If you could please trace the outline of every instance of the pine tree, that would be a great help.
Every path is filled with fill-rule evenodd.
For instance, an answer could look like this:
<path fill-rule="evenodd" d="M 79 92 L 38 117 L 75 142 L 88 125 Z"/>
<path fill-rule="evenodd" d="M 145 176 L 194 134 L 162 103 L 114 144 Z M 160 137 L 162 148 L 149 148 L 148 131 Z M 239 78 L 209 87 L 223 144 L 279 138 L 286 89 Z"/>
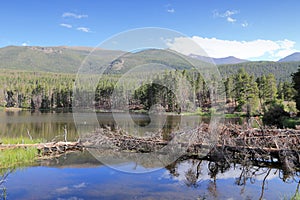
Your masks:
<path fill-rule="evenodd" d="M 258 101 L 259 91 L 257 85 L 257 84 L 254 80 L 254 76 L 250 76 L 242 67 L 236 75 L 234 80 L 235 82 L 235 86 L 234 91 L 235 99 L 237 103 L 237 110 L 240 111 L 247 111 L 245 112 L 249 115 L 257 111 Z"/>
<path fill-rule="evenodd" d="M 293 86 L 293 87 L 296 91 L 297 92 L 294 98 L 296 102 L 296 107 L 299 111 L 300 109 L 300 65 L 298 68 L 298 71 L 292 74 Z"/>

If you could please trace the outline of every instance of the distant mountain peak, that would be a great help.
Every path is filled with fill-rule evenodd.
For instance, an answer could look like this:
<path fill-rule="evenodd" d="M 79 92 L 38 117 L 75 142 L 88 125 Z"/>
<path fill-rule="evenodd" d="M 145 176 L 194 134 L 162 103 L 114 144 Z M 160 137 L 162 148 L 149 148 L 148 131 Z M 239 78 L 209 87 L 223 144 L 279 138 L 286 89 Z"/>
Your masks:
<path fill-rule="evenodd" d="M 240 59 L 233 56 L 230 56 L 222 58 L 215 58 L 204 56 L 192 54 L 188 55 L 193 58 L 195 58 L 201 60 L 205 62 L 211 63 L 215 63 L 216 65 L 227 64 L 236 64 L 245 62 L 249 62 L 248 60 Z"/>
<path fill-rule="evenodd" d="M 279 62 L 291 62 L 300 61 L 300 52 L 296 52 L 283 58 L 279 60 L 277 61 Z"/>

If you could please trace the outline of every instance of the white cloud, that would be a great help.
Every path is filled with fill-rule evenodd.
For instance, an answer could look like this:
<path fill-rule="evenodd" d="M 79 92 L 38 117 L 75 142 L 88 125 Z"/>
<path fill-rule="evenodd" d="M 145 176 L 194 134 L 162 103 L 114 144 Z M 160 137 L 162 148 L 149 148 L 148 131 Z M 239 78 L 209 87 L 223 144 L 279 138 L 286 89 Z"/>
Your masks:
<path fill-rule="evenodd" d="M 88 33 L 91 32 L 89 28 L 85 27 L 78 27 L 77 30 Z"/>
<path fill-rule="evenodd" d="M 24 42 L 23 41 L 22 46 L 29 46 L 29 43 L 28 42 Z"/>
<path fill-rule="evenodd" d="M 197 36 L 193 36 L 192 38 L 182 37 L 175 38 L 172 40 L 166 40 L 167 46 L 171 49 L 186 55 L 194 54 L 213 57 L 218 58 L 233 56 L 244 59 L 249 59 L 256 60 L 261 58 L 266 57 L 270 60 L 277 60 L 292 53 L 298 51 L 294 47 L 296 42 L 285 39 L 276 41 L 259 39 L 250 41 L 224 40 L 219 39 L 215 38 L 205 38 Z M 207 55 L 203 52 L 205 51 Z"/>
<path fill-rule="evenodd" d="M 249 25 L 247 21 L 243 21 L 245 22 L 241 23 L 241 26 L 245 28 L 249 26 L 247 25 Z"/>
<path fill-rule="evenodd" d="M 172 13 L 176 12 L 175 11 L 175 9 L 173 8 L 169 9 L 167 9 L 167 12 Z"/>
<path fill-rule="evenodd" d="M 81 183 L 77 185 L 73 185 L 73 187 L 77 189 L 84 188 L 86 187 L 86 183 L 84 182 Z"/>
<path fill-rule="evenodd" d="M 88 16 L 89 15 L 81 14 L 77 14 L 69 12 L 66 12 L 62 14 L 62 17 L 66 18 L 67 17 L 75 18 L 76 19 L 87 18 Z"/>
<path fill-rule="evenodd" d="M 234 23 L 238 21 L 236 17 L 233 17 L 238 14 L 239 14 L 239 11 L 233 10 L 228 10 L 224 12 L 220 13 L 218 10 L 214 10 L 213 12 L 213 16 L 216 18 L 222 18 L 226 19 L 226 21 L 230 23 Z M 246 27 L 248 26 L 248 22 L 244 21 L 245 22 L 241 23 L 241 26 L 245 28 Z"/>
<path fill-rule="evenodd" d="M 239 12 L 234 10 L 230 11 L 232 10 L 228 10 L 222 15 L 225 17 L 231 16 L 238 13 Z"/>
<path fill-rule="evenodd" d="M 60 26 L 68 28 L 72 28 L 72 25 L 63 23 L 61 23 Z"/>
<path fill-rule="evenodd" d="M 166 10 L 168 13 L 175 13 L 175 9 L 173 8 L 171 4 L 167 4 L 166 6 L 165 4 Z"/>
<path fill-rule="evenodd" d="M 66 187 L 57 188 L 56 191 L 56 192 L 60 193 L 64 193 L 69 191 L 69 187 L 66 186 Z"/>
<path fill-rule="evenodd" d="M 239 13 L 238 11 L 234 10 L 228 10 L 223 13 L 221 13 L 217 10 L 214 10 L 213 12 L 213 16 L 215 17 L 226 18 L 230 17 Z"/>
<path fill-rule="evenodd" d="M 231 17 L 227 17 L 227 21 L 232 23 L 237 21 L 235 20 L 237 19 L 235 19 Z"/>

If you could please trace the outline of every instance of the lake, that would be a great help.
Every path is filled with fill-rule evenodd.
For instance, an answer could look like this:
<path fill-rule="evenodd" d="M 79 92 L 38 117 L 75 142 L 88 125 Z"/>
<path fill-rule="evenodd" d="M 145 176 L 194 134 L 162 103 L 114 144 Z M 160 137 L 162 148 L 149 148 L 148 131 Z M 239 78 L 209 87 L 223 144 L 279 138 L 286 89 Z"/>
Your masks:
<path fill-rule="evenodd" d="M 87 151 L 65 154 L 60 157 L 47 160 L 42 160 L 28 167 L 9 170 L 1 169 L 1 175 L 7 174 L 6 181 L 0 185 L 1 192 L 9 199 L 114 199 L 260 199 L 288 199 L 293 196 L 299 186 L 300 172 L 289 173 L 277 166 L 261 167 L 244 165 L 240 163 L 224 163 L 220 161 L 212 161 L 193 159 L 182 159 L 170 164 L 164 168 L 156 167 L 154 162 L 150 165 L 143 165 L 128 161 L 121 163 L 117 163 L 113 166 L 106 166 L 96 159 Z M 76 130 L 81 127 L 75 126 L 72 113 L 41 113 L 19 112 L 0 112 L 0 137 L 15 137 L 20 136 L 27 137 L 27 129 L 34 138 L 42 138 L 47 141 L 62 139 L 65 125 L 68 131 L 68 140 L 75 140 L 79 138 Z M 150 131 L 157 126 L 161 126 L 162 119 L 166 120 L 164 124 L 164 132 L 174 131 L 178 125 L 193 126 L 208 119 L 197 116 L 176 116 L 160 117 L 149 127 L 149 116 L 141 114 L 132 114 L 133 123 L 121 114 L 119 114 L 118 126 L 125 126 L 128 130 L 147 127 Z M 111 114 L 107 113 L 98 113 L 97 117 L 100 124 L 110 125 L 115 123 Z M 233 124 L 244 120 L 238 119 L 230 119 Z M 93 127 L 92 124 L 85 123 L 81 126 Z M 150 171 L 146 173 L 139 173 L 142 171 Z"/>

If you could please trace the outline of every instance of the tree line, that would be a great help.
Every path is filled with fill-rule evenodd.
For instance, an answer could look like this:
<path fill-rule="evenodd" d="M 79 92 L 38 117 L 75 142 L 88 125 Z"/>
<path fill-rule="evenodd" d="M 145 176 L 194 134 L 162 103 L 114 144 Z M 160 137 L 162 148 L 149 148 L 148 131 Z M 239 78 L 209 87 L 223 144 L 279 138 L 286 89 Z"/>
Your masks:
<path fill-rule="evenodd" d="M 80 94 L 75 103 L 73 92 L 75 78 L 75 74 L 61 74 L 41 72 L 9 71 L 0 71 L 0 105 L 4 107 L 15 107 L 36 110 L 67 109 L 71 109 L 72 105 L 79 106 L 83 105 L 85 95 L 91 95 L 93 98 L 93 106 L 97 109 L 103 110 L 118 109 L 143 110 L 156 109 L 162 109 L 168 112 L 188 112 L 198 110 L 206 112 L 214 105 L 223 100 L 218 98 L 215 94 L 224 92 L 226 96 L 226 107 L 229 112 L 244 112 L 250 115 L 260 114 L 266 111 L 274 102 L 298 100 L 300 105 L 300 98 L 297 92 L 300 88 L 300 71 L 293 75 L 293 82 L 277 82 L 273 74 L 264 75 L 257 77 L 247 72 L 242 67 L 238 72 L 227 77 L 220 81 L 213 76 L 207 81 L 200 73 L 193 70 L 182 70 L 166 71 L 154 75 L 140 74 L 136 74 L 119 82 L 123 75 L 116 75 L 110 74 L 102 75 L 95 87 L 88 88 L 84 86 L 77 87 L 75 91 Z M 295 80 L 299 84 L 294 84 Z"/>
<path fill-rule="evenodd" d="M 29 109 L 36 110 L 45 110 L 55 108 L 71 108 L 72 104 L 73 86 L 75 79 L 74 75 L 66 74 L 60 74 L 41 72 L 12 71 L 4 70 L 0 72 L 0 98 L 1 106 L 6 107 L 13 107 Z"/>

